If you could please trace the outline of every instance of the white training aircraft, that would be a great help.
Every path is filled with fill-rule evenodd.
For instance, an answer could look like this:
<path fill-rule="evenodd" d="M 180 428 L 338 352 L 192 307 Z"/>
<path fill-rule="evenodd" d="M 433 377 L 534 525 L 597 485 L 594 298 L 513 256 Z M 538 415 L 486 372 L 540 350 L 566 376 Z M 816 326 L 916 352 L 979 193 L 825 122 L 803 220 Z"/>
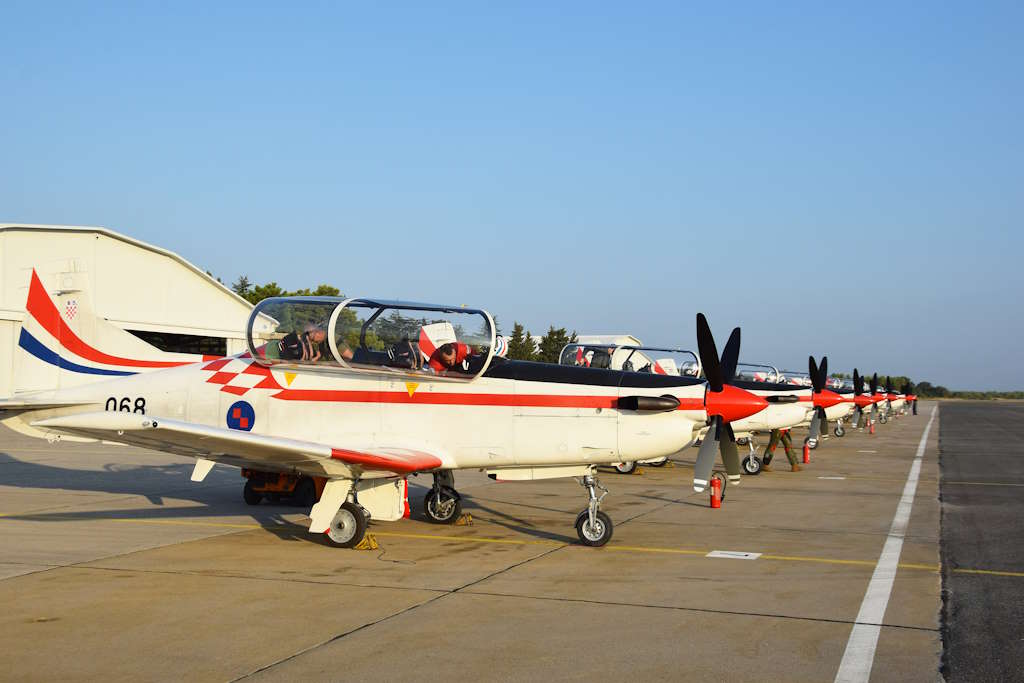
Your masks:
<path fill-rule="evenodd" d="M 128 334 L 79 307 L 73 316 L 57 307 L 40 278 L 32 273 L 14 377 L 15 396 L 1 403 L 7 425 L 35 436 L 110 441 L 195 457 L 192 479 L 200 482 L 217 463 L 320 479 L 324 484 L 310 515 L 310 533 L 324 533 L 337 546 L 352 547 L 362 540 L 368 520 L 396 520 L 408 514 L 406 476 L 416 473 L 432 473 L 435 483 L 425 499 L 424 512 L 432 522 L 455 522 L 460 511 L 453 470 L 477 468 L 505 481 L 579 476 L 590 500 L 575 522 L 579 538 L 585 545 L 604 545 L 612 536 L 612 522 L 599 506 L 607 492 L 595 477 L 595 465 L 657 457 L 675 452 L 711 423 L 693 475 L 695 490 L 703 490 L 711 477 L 714 450 L 730 423 L 757 413 L 767 406 L 765 399 L 722 383 L 722 365 L 734 367 L 739 350 L 739 330 L 735 329 L 720 360 L 704 315 L 697 317 L 702 364 L 709 379 L 580 368 L 496 358 L 494 319 L 484 310 L 381 300 L 304 297 L 267 299 L 254 308 L 247 327 L 248 352 L 234 356 L 201 360 L 156 352 L 130 357 L 102 351 L 97 342 Z"/>

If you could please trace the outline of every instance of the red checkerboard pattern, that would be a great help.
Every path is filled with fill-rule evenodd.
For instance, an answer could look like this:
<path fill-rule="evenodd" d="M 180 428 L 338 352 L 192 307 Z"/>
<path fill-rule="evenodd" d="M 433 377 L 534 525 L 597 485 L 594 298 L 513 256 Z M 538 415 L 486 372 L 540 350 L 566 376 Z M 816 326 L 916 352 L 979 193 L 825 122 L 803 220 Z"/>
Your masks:
<path fill-rule="evenodd" d="M 270 369 L 249 360 L 243 360 L 233 357 L 216 359 L 206 364 L 203 369 L 213 372 L 212 376 L 205 381 L 209 383 L 222 385 L 220 391 L 240 396 L 245 394 L 252 389 L 265 389 L 280 390 L 284 388 L 274 379 Z"/>
<path fill-rule="evenodd" d="M 248 429 L 249 425 L 249 421 L 248 417 L 242 417 L 242 413 L 241 408 L 235 408 L 232 412 L 232 418 L 238 421 L 238 427 L 243 430 Z"/>

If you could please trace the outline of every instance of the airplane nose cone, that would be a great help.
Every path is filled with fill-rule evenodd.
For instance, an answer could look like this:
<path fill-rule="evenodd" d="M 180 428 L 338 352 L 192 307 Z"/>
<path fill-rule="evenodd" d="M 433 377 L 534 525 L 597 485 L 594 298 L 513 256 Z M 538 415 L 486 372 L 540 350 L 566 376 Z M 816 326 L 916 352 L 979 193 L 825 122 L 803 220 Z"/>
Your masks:
<path fill-rule="evenodd" d="M 720 392 L 706 391 L 705 396 L 705 407 L 708 415 L 721 415 L 726 422 L 733 422 L 754 415 L 768 406 L 768 402 L 763 398 L 742 389 L 726 384 Z"/>
<path fill-rule="evenodd" d="M 873 399 L 869 395 L 861 394 L 854 397 L 854 403 L 862 408 L 867 407 L 874 403 Z"/>
<path fill-rule="evenodd" d="M 830 408 L 844 401 L 843 400 L 842 396 L 829 390 L 823 390 L 820 392 L 813 395 L 813 398 L 815 407 Z"/>

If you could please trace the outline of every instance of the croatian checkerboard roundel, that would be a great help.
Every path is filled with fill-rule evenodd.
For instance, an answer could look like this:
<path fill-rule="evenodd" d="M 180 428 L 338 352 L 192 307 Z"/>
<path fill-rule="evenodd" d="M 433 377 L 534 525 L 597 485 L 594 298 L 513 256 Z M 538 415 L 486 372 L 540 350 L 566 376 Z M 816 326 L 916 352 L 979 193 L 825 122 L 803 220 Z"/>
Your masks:
<path fill-rule="evenodd" d="M 228 410 L 226 418 L 228 427 L 232 429 L 247 431 L 251 431 L 254 425 L 255 417 L 255 413 L 253 407 L 247 401 L 236 401 Z"/>

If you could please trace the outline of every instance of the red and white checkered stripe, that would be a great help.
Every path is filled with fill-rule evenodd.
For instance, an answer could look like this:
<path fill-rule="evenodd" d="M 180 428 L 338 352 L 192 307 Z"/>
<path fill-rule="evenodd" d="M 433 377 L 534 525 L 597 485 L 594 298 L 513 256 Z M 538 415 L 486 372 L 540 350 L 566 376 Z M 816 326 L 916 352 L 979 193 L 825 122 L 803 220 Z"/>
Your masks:
<path fill-rule="evenodd" d="M 244 360 L 236 357 L 216 359 L 206 364 L 203 369 L 214 372 L 206 381 L 210 384 L 222 384 L 221 391 L 237 395 L 243 395 L 252 389 L 268 389 L 279 390 L 283 388 L 273 376 L 269 368 L 260 365 L 248 359 Z"/>

